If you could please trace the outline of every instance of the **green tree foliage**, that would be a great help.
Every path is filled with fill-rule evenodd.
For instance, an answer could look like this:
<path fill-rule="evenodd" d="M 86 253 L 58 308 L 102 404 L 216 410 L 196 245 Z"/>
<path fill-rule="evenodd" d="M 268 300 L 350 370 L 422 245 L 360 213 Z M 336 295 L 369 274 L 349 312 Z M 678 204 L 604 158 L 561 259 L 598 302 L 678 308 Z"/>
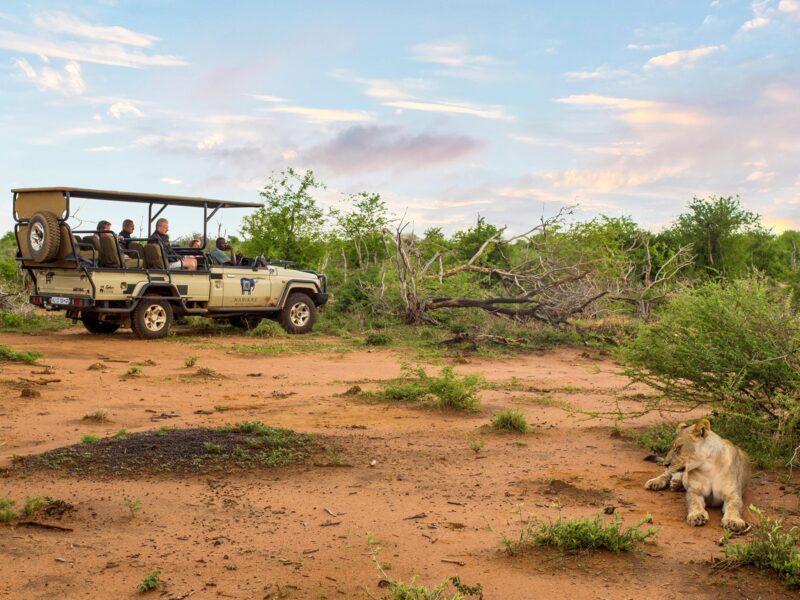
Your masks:
<path fill-rule="evenodd" d="M 290 168 L 278 174 L 271 176 L 261 195 L 265 203 L 264 207 L 260 208 L 253 214 L 244 218 L 242 226 L 242 232 L 247 240 L 243 246 L 244 252 L 255 255 L 262 255 L 272 259 L 291 260 L 303 265 L 318 265 L 325 251 L 324 237 L 325 219 L 323 211 L 318 205 L 312 193 L 325 187 L 317 181 L 312 171 L 299 172 Z"/>
<path fill-rule="evenodd" d="M 726 420 L 725 429 L 729 431 L 736 429 L 749 430 L 756 435 L 770 436 L 788 451 L 800 433 L 800 328 L 800 317 L 792 304 L 789 291 L 761 278 L 752 278 L 729 282 L 710 282 L 675 297 L 665 308 L 656 322 L 642 327 L 637 336 L 622 349 L 621 356 L 628 366 L 627 372 L 634 380 L 645 382 L 672 399 L 691 404 L 704 403 L 710 405 L 714 414 Z"/>
<path fill-rule="evenodd" d="M 713 277 L 733 277 L 745 275 L 749 266 L 747 247 L 741 235 L 760 228 L 760 218 L 757 214 L 747 211 L 742 208 L 738 197 L 718 197 L 712 196 L 707 199 L 694 197 L 688 207 L 688 211 L 680 215 L 669 232 L 664 237 L 672 239 L 677 246 L 691 244 L 695 255 L 695 267 L 701 272 Z"/>
<path fill-rule="evenodd" d="M 353 261 L 359 268 L 386 258 L 386 247 L 383 239 L 384 229 L 389 222 L 388 210 L 380 195 L 376 193 L 360 192 L 349 196 L 346 201 L 351 210 L 346 211 L 332 210 L 330 216 L 337 224 L 334 235 L 341 242 L 343 247 L 348 254 L 352 253 Z"/>

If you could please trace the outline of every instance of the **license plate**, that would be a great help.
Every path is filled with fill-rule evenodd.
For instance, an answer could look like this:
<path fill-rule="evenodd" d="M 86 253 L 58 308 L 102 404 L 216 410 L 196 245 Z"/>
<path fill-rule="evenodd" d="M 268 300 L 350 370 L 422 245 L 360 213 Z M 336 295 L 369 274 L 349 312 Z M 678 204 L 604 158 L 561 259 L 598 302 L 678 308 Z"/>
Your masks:
<path fill-rule="evenodd" d="M 50 300 L 51 304 L 56 305 L 68 305 L 71 303 L 71 299 L 66 297 L 52 297 Z"/>

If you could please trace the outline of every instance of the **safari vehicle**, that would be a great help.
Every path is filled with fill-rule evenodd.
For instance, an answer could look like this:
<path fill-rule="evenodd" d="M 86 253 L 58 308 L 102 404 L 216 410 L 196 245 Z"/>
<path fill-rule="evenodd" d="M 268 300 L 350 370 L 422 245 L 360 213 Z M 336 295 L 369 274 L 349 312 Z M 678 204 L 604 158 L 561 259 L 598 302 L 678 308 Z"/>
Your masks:
<path fill-rule="evenodd" d="M 13 210 L 20 265 L 30 274 L 34 289 L 29 302 L 44 309 L 64 311 L 73 322 L 80 320 L 90 333 L 111 334 L 121 327 L 130 327 L 139 338 L 152 339 L 166 337 L 175 318 L 196 315 L 227 321 L 240 328 L 253 328 L 264 318 L 277 320 L 290 333 L 306 333 L 312 329 L 319 307 L 328 302 L 327 282 L 323 274 L 289 268 L 285 261 L 271 262 L 264 257 L 242 258 L 235 263 L 216 264 L 212 256 L 199 249 L 171 247 L 171 255 L 194 256 L 198 265 L 196 271 L 170 269 L 164 244 L 148 242 L 156 221 L 169 206 L 199 208 L 203 214 L 203 249 L 206 245 L 208 222 L 220 209 L 261 207 L 260 203 L 247 203 L 199 198 L 60 187 L 13 189 Z M 148 204 L 148 237 L 132 239 L 122 248 L 114 231 L 72 230 L 68 222 L 72 199 Z"/>

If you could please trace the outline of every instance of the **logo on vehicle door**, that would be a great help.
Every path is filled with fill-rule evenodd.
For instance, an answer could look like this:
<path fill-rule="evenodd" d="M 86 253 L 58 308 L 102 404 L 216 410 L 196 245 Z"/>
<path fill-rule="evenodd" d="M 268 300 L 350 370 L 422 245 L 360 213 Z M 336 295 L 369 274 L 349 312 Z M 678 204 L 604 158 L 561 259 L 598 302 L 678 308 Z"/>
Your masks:
<path fill-rule="evenodd" d="M 240 281 L 242 294 L 252 295 L 252 292 L 255 286 L 255 279 L 251 278 L 241 278 Z"/>

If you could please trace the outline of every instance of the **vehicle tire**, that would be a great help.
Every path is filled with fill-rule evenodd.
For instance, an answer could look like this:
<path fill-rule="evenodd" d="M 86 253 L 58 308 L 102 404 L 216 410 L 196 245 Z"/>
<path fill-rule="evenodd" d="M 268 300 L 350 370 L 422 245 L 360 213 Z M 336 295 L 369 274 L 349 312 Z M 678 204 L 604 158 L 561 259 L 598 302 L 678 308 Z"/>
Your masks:
<path fill-rule="evenodd" d="M 136 308 L 133 312 L 131 319 L 131 326 L 135 335 L 141 339 L 156 339 L 164 337 L 168 335 L 173 319 L 173 312 L 172 307 L 169 301 L 156 297 L 146 297 L 141 300 Z"/>
<path fill-rule="evenodd" d="M 35 213 L 31 218 L 28 224 L 27 240 L 31 258 L 36 262 L 42 263 L 51 261 L 57 257 L 60 244 L 60 227 L 57 216 L 51 212 L 44 211 Z"/>
<path fill-rule="evenodd" d="M 262 317 L 258 316 L 237 316 L 235 317 L 231 317 L 228 321 L 230 325 L 238 329 L 247 330 L 251 330 L 256 328 L 262 320 Z"/>
<path fill-rule="evenodd" d="M 109 334 L 113 333 L 119 329 L 121 323 L 103 321 L 99 319 L 99 315 L 91 313 L 81 315 L 81 319 L 84 326 L 90 333 L 97 334 Z"/>
<path fill-rule="evenodd" d="M 303 334 L 311 331 L 316 319 L 316 308 L 310 297 L 303 293 L 292 293 L 288 297 L 284 306 L 281 312 L 280 324 L 288 333 L 297 334 Z"/>

